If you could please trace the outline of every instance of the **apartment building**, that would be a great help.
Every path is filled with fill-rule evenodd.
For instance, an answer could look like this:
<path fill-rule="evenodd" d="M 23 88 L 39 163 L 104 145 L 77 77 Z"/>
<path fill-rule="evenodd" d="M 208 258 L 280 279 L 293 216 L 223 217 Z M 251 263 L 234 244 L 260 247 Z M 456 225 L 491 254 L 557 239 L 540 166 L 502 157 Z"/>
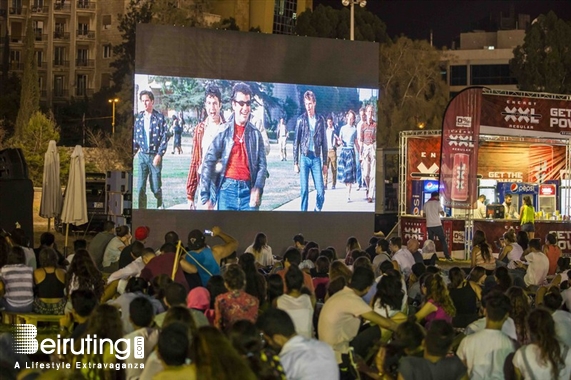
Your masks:
<path fill-rule="evenodd" d="M 92 95 L 103 87 L 110 85 L 112 70 L 109 65 L 113 60 L 112 46 L 121 42 L 121 36 L 117 29 L 118 16 L 125 12 L 129 0 L 0 0 L 0 29 L 1 41 L 5 41 L 7 32 L 9 43 L 9 70 L 20 75 L 23 69 L 24 45 L 27 21 L 32 21 L 35 38 L 35 57 L 38 68 L 41 102 L 50 107 L 74 98 L 81 98 Z"/>

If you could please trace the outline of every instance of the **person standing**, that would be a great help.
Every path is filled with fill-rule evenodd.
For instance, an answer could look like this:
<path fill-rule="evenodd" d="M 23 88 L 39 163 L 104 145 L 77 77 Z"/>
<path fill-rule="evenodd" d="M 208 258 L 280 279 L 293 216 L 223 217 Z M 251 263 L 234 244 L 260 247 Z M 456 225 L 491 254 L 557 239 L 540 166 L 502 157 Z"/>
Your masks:
<path fill-rule="evenodd" d="M 360 162 L 361 162 L 360 151 L 358 148 L 356 151 L 357 182 L 358 186 L 358 190 L 365 186 L 364 181 L 362 174 Z M 360 120 L 357 124 L 356 128 L 357 130 L 357 139 L 361 136 L 362 125 L 366 122 L 366 118 L 365 107 L 361 107 L 359 110 L 359 114 Z M 358 147 L 362 146 L 362 141 L 359 141 Z"/>
<path fill-rule="evenodd" d="M 277 135 L 280 151 L 281 162 L 282 161 L 287 161 L 287 133 L 288 135 L 287 127 L 285 123 L 283 118 L 280 118 L 280 120 L 277 129 Z"/>
<path fill-rule="evenodd" d="M 339 139 L 335 132 L 332 118 L 328 116 L 327 121 L 326 137 L 327 145 L 327 169 L 324 174 L 325 189 L 329 188 L 328 187 L 328 176 L 329 168 L 331 168 L 332 176 L 332 189 L 335 189 L 336 185 L 337 175 L 337 153 L 336 148 L 337 148 Z"/>
<path fill-rule="evenodd" d="M 504 218 L 509 219 L 519 219 L 519 215 L 516 210 L 514 206 L 512 204 L 512 198 L 513 198 L 512 194 L 506 194 L 503 204 L 504 208 Z"/>
<path fill-rule="evenodd" d="M 222 119 L 220 114 L 221 104 L 221 93 L 217 86 L 209 86 L 206 90 L 204 107 L 207 114 L 207 118 L 196 126 L 193 139 L 193 145 L 189 169 L 186 186 L 187 196 L 187 200 L 190 210 L 196 210 L 195 197 L 196 191 L 200 182 L 201 172 L 203 169 L 203 159 L 214 138 L 220 130 Z"/>
<path fill-rule="evenodd" d="M 174 154 L 176 149 L 179 155 L 183 153 L 181 145 L 182 143 L 182 136 L 183 128 L 180 123 L 177 116 L 173 114 L 172 118 L 173 122 L 173 133 L 174 137 L 173 144 L 173 150 L 171 154 Z"/>
<path fill-rule="evenodd" d="M 350 202 L 351 198 L 351 190 L 352 184 L 358 181 L 356 151 L 359 152 L 359 147 L 357 135 L 357 129 L 354 125 L 355 119 L 355 113 L 351 110 L 349 110 L 346 116 L 347 124 L 341 128 L 339 138 L 341 141 L 342 148 L 339 160 L 339 171 L 338 169 L 339 180 L 344 183 L 348 191 L 347 201 Z"/>
<path fill-rule="evenodd" d="M 167 149 L 167 127 L 165 119 L 163 115 L 154 109 L 154 94 L 150 91 L 144 90 L 140 92 L 139 99 L 143 104 L 145 109 L 138 114 L 135 121 L 133 145 L 133 150 L 134 154 L 138 153 L 139 163 L 139 172 L 137 188 L 139 199 L 138 207 L 141 209 L 147 209 L 147 199 L 146 192 L 147 178 L 149 178 L 151 190 L 156 198 L 158 209 L 164 209 L 163 204 L 161 175 L 162 167 L 162 159 Z"/>
<path fill-rule="evenodd" d="M 535 211 L 531 201 L 531 196 L 527 195 L 523 197 L 523 204 L 520 210 L 520 215 L 521 231 L 526 231 L 530 240 L 534 238 L 535 230 L 534 225 L 535 215 Z"/>
<path fill-rule="evenodd" d="M 366 195 L 368 203 L 372 203 L 375 195 L 376 165 L 376 135 L 377 125 L 373 118 L 373 106 L 370 104 L 366 106 L 365 113 L 366 117 L 365 121 L 362 125 L 359 138 L 359 141 L 362 142 L 360 158 L 362 167 L 362 174 L 366 185 L 367 193 Z"/>
<path fill-rule="evenodd" d="M 265 149 L 262 134 L 249 122 L 253 94 L 251 88 L 246 84 L 241 82 L 234 85 L 232 93 L 232 103 L 233 115 L 232 119 L 221 127 L 221 132 L 217 134 L 205 155 L 200 181 L 201 187 L 201 202 L 206 205 L 208 209 L 214 209 L 215 205 L 221 210 L 258 210 L 261 202 L 261 197 L 268 173 Z"/>
<path fill-rule="evenodd" d="M 485 219 L 487 215 L 486 212 L 486 207 L 485 200 L 486 202 L 486 197 L 484 194 L 480 194 L 478 198 L 476 205 L 476 209 L 474 211 L 474 218 L 479 219 Z"/>
<path fill-rule="evenodd" d="M 324 201 L 325 195 L 323 177 L 327 170 L 327 165 L 326 161 L 327 153 L 327 146 L 325 132 L 325 122 L 324 118 L 315 112 L 316 100 L 314 93 L 308 90 L 304 94 L 304 103 L 306 112 L 299 116 L 297 120 L 293 150 L 294 160 L 294 171 L 300 174 L 301 196 L 301 211 L 307 211 L 308 207 L 309 183 L 309 173 L 311 172 L 316 192 L 316 205 L 314 211 L 321 211 Z"/>
<path fill-rule="evenodd" d="M 434 240 L 435 235 L 440 240 L 445 258 L 449 261 L 453 261 L 450 255 L 447 242 L 440 218 L 440 216 L 446 216 L 440 202 L 438 192 L 432 192 L 431 197 L 424 205 L 423 212 L 426 218 L 426 225 L 428 232 L 428 236 L 430 240 Z"/>

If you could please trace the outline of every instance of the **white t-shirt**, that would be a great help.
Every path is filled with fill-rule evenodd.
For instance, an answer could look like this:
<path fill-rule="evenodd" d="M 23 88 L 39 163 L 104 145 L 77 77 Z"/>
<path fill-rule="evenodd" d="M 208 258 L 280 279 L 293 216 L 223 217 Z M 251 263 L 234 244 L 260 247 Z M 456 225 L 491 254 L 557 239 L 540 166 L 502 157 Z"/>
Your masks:
<path fill-rule="evenodd" d="M 203 160 L 212 142 L 218 133 L 220 129 L 221 124 L 217 124 L 208 122 L 205 126 L 201 143 L 202 159 Z M 198 171 L 201 174 L 203 161 L 201 162 Z"/>
<path fill-rule="evenodd" d="M 468 374 L 471 380 L 504 380 L 504 364 L 506 359 L 509 354 L 515 351 L 515 346 L 513 341 L 506 335 L 499 330 L 485 329 L 473 334 L 465 337 L 461 342 L 456 354 L 466 365 L 468 369 Z"/>
<path fill-rule="evenodd" d="M 246 248 L 245 253 L 251 253 L 255 258 L 256 262 L 263 266 L 270 266 L 274 264 L 274 261 L 272 252 L 272 248 L 268 245 L 262 246 L 260 252 L 256 254 L 253 247 L 253 244 Z"/>
<path fill-rule="evenodd" d="M 517 243 L 511 243 L 512 249 L 508 254 L 507 257 L 509 261 L 508 266 L 509 269 L 516 269 L 517 267 L 514 262 L 514 261 L 521 260 L 521 257 L 523 253 L 523 248 Z"/>
<path fill-rule="evenodd" d="M 514 356 L 513 361 L 514 366 L 519 369 L 522 374 L 524 379 L 553 379 L 551 371 L 552 367 L 550 362 L 542 363 L 540 361 L 540 348 L 535 344 L 530 344 L 524 346 L 517 350 Z M 560 370 L 558 379 L 569 379 L 571 375 L 571 351 L 563 345 L 561 345 L 561 355 L 565 354 L 564 360 L 565 366 Z M 527 360 L 529 367 L 525 364 L 524 355 Z"/>
<path fill-rule="evenodd" d="M 323 379 L 332 380 L 339 380 L 339 370 L 334 352 L 329 345 L 314 339 L 307 339 L 297 335 L 284 344 L 279 354 L 281 364 L 288 379 L 305 380 Z"/>
<path fill-rule="evenodd" d="M 277 298 L 277 308 L 286 311 L 293 321 L 297 334 L 309 339 L 313 338 L 313 312 L 314 310 L 311 301 L 310 296 L 306 294 L 302 294 L 301 296 L 296 298 L 286 294 L 285 294 Z"/>
<path fill-rule="evenodd" d="M 571 348 L 571 313 L 563 310 L 556 310 L 552 315 L 555 325 L 555 330 L 556 338 L 562 343 Z"/>
<path fill-rule="evenodd" d="M 526 261 L 529 263 L 524 279 L 526 286 L 535 285 L 543 285 L 546 279 L 548 273 L 549 267 L 549 260 L 546 255 L 542 252 L 532 252 L 525 256 Z"/>
<path fill-rule="evenodd" d="M 341 355 L 347 353 L 349 349 L 349 343 L 357 335 L 360 325 L 360 316 L 373 310 L 371 307 L 349 287 L 345 287 L 342 290 L 336 293 L 326 301 L 319 316 L 318 329 L 319 340 L 329 344 L 335 352 L 337 362 L 341 364 Z"/>
<path fill-rule="evenodd" d="M 412 267 L 415 263 L 414 258 L 410 252 L 406 248 L 402 248 L 393 254 L 392 260 L 397 262 L 399 266 L 401 271 L 404 275 L 407 279 L 411 272 Z"/>
<path fill-rule="evenodd" d="M 435 199 L 431 199 L 425 203 L 423 209 L 426 219 L 426 227 L 436 227 L 442 225 L 440 218 L 440 213 L 444 212 L 439 200 Z"/>
<path fill-rule="evenodd" d="M 509 316 L 502 326 L 501 332 L 505 334 L 509 337 L 515 341 L 517 341 L 517 334 L 514 321 Z M 485 329 L 486 323 L 486 318 L 480 318 L 467 326 L 464 332 L 465 336 L 473 334 Z"/>

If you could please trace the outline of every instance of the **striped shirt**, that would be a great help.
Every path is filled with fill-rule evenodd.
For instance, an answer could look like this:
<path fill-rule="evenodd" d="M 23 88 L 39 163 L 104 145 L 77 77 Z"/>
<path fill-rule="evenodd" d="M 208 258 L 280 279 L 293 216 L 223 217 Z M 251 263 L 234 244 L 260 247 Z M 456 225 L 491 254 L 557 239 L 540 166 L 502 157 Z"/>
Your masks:
<path fill-rule="evenodd" d="M 359 140 L 363 142 L 364 144 L 369 145 L 374 144 L 376 141 L 376 130 L 377 126 L 375 122 L 371 122 L 370 124 L 365 122 L 362 126 L 361 130 L 361 134 Z"/>
<path fill-rule="evenodd" d="M 4 298 L 8 305 L 15 308 L 26 307 L 33 303 L 34 298 L 33 287 L 33 268 L 30 267 L 23 264 L 16 264 L 14 265 L 6 265 L 0 269 L 0 277 L 4 283 L 5 289 L 5 294 Z"/>

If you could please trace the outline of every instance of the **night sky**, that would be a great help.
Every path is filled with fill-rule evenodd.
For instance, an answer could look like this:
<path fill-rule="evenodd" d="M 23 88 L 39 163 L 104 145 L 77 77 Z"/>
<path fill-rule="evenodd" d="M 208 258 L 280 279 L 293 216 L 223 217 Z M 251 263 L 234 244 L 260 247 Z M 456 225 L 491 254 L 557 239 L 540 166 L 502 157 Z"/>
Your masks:
<path fill-rule="evenodd" d="M 537 0 L 533 1 L 521 0 L 501 1 L 481 1 L 459 0 L 454 1 L 442 0 L 431 1 L 413 0 L 368 0 L 366 8 L 377 15 L 387 26 L 387 32 L 391 38 L 402 34 L 413 39 L 428 39 L 432 28 L 435 47 L 450 46 L 452 40 L 458 37 L 460 33 L 473 30 L 480 20 L 486 20 L 492 12 L 502 11 L 505 15 L 509 14 L 510 4 L 514 4 L 516 13 L 530 14 L 532 20 L 541 14 L 545 14 L 552 10 L 562 19 L 571 20 L 571 0 Z M 314 0 L 314 8 L 319 4 L 328 5 L 338 9 L 343 7 L 340 0 Z"/>

